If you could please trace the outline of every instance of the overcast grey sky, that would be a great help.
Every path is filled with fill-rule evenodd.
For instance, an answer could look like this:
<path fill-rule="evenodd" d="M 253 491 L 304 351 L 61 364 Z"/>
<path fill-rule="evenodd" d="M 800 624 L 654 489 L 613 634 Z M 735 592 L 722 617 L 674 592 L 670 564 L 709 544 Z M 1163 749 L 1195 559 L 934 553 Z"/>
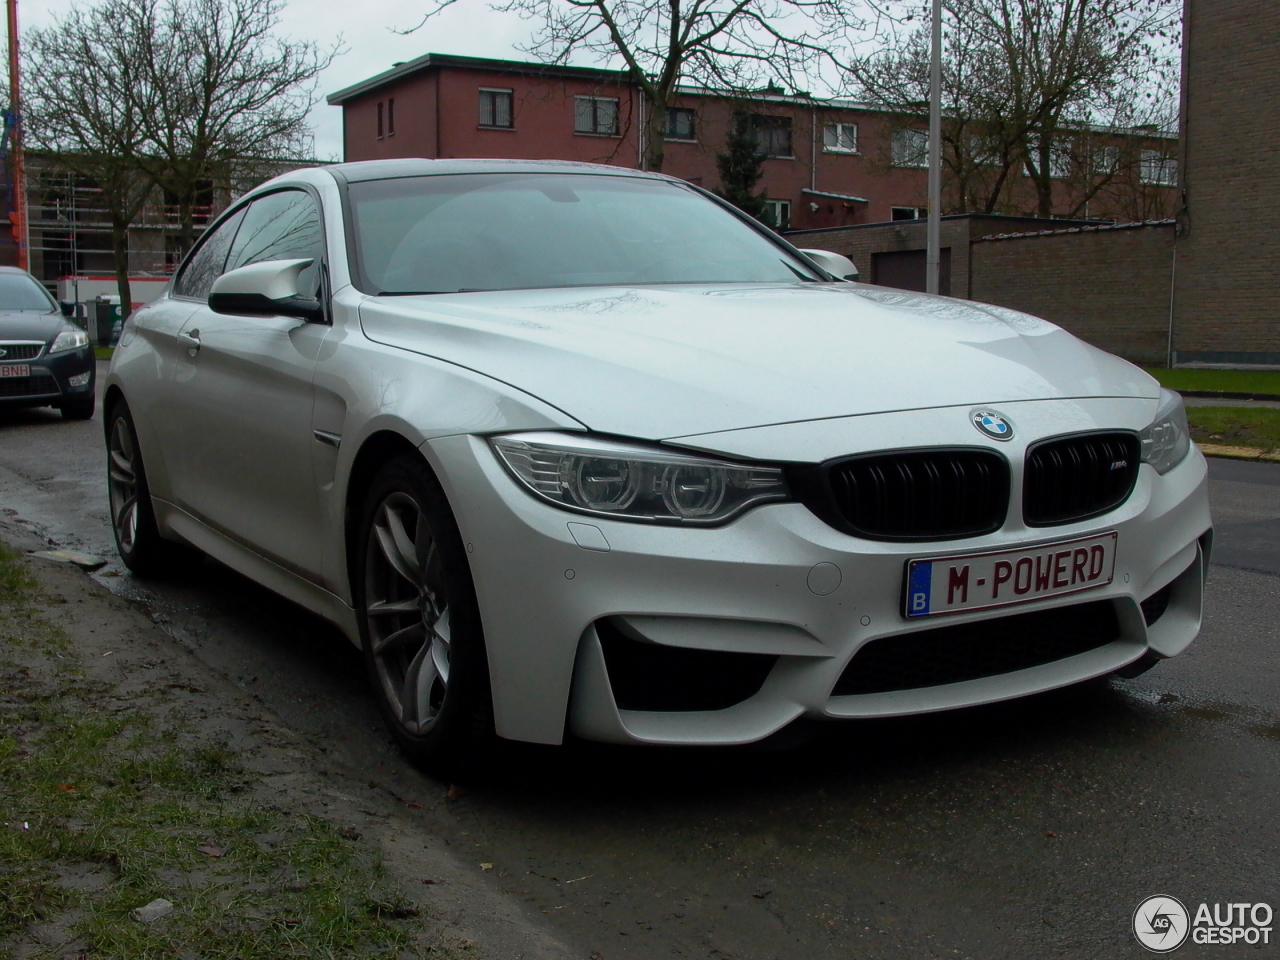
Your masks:
<path fill-rule="evenodd" d="M 515 46 L 528 37 L 531 25 L 515 16 L 492 12 L 483 0 L 462 0 L 421 30 L 406 36 L 395 33 L 394 28 L 406 28 L 418 22 L 425 4 L 419 0 L 291 0 L 286 7 L 279 32 L 285 36 L 315 40 L 323 46 L 330 45 L 341 34 L 347 49 L 320 77 L 319 95 L 330 93 L 386 69 L 395 62 L 408 60 L 428 52 L 526 59 Z M 322 98 L 311 114 L 318 158 L 341 159 L 341 109 L 325 105 Z M 72 5 L 71 0 L 22 0 L 19 7 L 20 29 L 44 25 Z M 82 0 L 81 6 L 93 5 Z"/>

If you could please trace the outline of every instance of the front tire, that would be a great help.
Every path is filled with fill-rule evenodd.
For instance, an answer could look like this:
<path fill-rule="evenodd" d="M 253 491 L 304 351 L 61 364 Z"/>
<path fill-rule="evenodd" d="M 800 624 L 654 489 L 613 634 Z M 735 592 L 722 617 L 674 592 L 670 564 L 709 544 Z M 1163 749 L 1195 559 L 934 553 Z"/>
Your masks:
<path fill-rule="evenodd" d="M 492 740 L 492 707 L 486 654 L 474 587 L 461 536 L 442 488 L 425 463 L 415 455 L 402 455 L 388 462 L 377 475 L 362 506 L 354 584 L 365 661 L 383 718 L 396 742 L 411 760 L 434 772 L 449 774 L 476 767 Z"/>
<path fill-rule="evenodd" d="M 83 398 L 64 402 L 59 406 L 64 419 L 73 420 L 87 420 L 92 418 L 96 408 L 96 400 L 93 395 Z"/>

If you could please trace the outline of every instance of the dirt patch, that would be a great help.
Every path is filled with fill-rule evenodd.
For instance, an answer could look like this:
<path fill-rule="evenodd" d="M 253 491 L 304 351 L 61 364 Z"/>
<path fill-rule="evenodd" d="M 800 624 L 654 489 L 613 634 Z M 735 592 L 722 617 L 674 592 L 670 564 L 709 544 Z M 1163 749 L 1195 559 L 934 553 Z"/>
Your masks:
<path fill-rule="evenodd" d="M 74 567 L 27 558 L 0 546 L 0 889 L 0 958 L 158 957 L 263 960 L 291 957 L 559 957 L 572 955 L 460 864 L 389 798 L 332 770 L 324 758 L 241 691 L 196 659 L 125 601 L 110 595 Z"/>

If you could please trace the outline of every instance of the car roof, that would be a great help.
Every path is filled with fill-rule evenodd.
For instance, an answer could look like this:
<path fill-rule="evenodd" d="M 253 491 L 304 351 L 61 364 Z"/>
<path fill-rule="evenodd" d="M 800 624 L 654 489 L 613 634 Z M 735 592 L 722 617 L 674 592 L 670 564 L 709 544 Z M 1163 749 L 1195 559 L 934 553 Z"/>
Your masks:
<path fill-rule="evenodd" d="M 670 180 L 675 178 L 630 168 L 611 165 L 559 160 L 464 159 L 427 159 L 413 158 L 354 162 L 330 165 L 322 168 L 341 181 L 355 182 L 408 177 L 456 174 L 493 173 L 548 173 L 606 175 Z"/>

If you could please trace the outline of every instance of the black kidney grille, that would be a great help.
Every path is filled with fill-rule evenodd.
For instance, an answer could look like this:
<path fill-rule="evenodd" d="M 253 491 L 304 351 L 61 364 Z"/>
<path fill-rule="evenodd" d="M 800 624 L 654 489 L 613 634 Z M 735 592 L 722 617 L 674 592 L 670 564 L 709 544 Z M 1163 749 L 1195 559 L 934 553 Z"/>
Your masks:
<path fill-rule="evenodd" d="M 1070 523 L 1095 517 L 1115 509 L 1127 500 L 1136 482 L 1141 452 L 1138 437 L 1133 433 L 1114 432 L 1077 435 L 1044 441 L 1031 447 L 1027 454 L 1023 496 L 1024 521 L 1031 526 L 1046 526 Z"/>
<path fill-rule="evenodd" d="M 1047 664 L 1106 645 L 1120 637 L 1119 625 L 1113 604 L 1106 600 L 941 627 L 912 634 L 872 640 L 859 649 L 836 684 L 832 695 L 855 695 L 923 688 L 989 677 Z"/>
<path fill-rule="evenodd" d="M 949 539 L 980 535 L 997 530 L 1005 521 L 1010 487 L 1010 473 L 1007 461 L 999 455 L 983 449 L 933 449 L 895 452 L 862 456 L 825 465 L 823 481 L 815 485 L 800 483 L 795 485 L 798 494 L 813 510 L 836 527 L 868 539 L 914 541 Z"/>

